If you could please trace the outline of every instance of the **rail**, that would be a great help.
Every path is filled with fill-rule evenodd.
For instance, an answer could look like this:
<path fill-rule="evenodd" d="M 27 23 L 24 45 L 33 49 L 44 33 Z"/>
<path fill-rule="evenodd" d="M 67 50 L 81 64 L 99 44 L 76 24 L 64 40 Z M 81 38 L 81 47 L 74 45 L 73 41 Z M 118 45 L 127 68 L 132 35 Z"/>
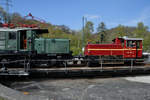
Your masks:
<path fill-rule="evenodd" d="M 28 73 L 26 75 L 29 73 L 32 68 L 31 64 L 34 63 L 39 62 L 43 63 L 52 62 L 62 62 L 63 66 L 62 69 L 63 67 L 66 74 L 67 74 L 71 67 L 70 66 L 84 65 L 86 68 L 86 62 L 93 62 L 97 61 L 99 63 L 98 65 L 90 68 L 90 69 L 94 69 L 96 67 L 96 70 L 100 70 L 98 71 L 102 72 L 108 68 L 112 67 L 110 68 L 113 70 L 118 70 L 120 67 L 120 69 L 125 68 L 129 70 L 131 73 L 134 69 L 139 68 L 143 68 L 145 64 L 142 62 L 145 60 L 141 59 L 138 59 L 139 65 L 135 64 L 135 59 L 95 59 L 93 60 L 89 59 L 85 59 L 87 60 L 80 58 L 82 59 L 62 59 L 64 60 L 60 59 L 56 60 L 57 59 L 46 60 L 42 59 L 44 60 L 32 60 L 28 59 L 20 60 L 1 62 L 0 63 L 1 66 L 0 73 L 9 73 L 9 68 L 11 68 L 6 66 L 9 65 L 17 63 L 21 63 L 23 64 L 23 68 L 22 72 Z M 126 62 L 125 64 L 126 64 L 128 65 L 124 65 L 124 63 L 121 64 L 119 63 L 115 63 L 117 62 Z M 19 68 L 17 68 L 15 69 L 19 71 Z M 74 62 L 77 62 L 77 64 L 74 64 Z M 112 63 L 105 63 L 108 62 L 107 61 Z M 79 68 L 81 67 L 77 67 L 75 68 Z M 72 62 L 71 64 L 69 63 Z M 52 68 L 51 66 L 50 68 Z M 78 63 L 79 62 L 81 63 Z"/>

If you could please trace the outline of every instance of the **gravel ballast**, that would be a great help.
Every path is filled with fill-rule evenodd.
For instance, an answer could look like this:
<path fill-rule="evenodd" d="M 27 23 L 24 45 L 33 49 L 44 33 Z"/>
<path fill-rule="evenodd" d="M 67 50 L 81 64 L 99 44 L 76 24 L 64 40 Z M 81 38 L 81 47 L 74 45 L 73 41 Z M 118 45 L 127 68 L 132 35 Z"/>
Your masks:
<path fill-rule="evenodd" d="M 91 79 L 93 78 L 87 79 L 36 79 L 20 82 L 16 82 L 12 83 L 10 87 L 14 89 L 13 91 L 16 90 L 16 94 L 20 94 L 26 97 L 27 96 L 28 97 L 33 96 L 31 97 L 41 98 L 36 100 L 150 100 L 150 85 L 148 82 L 144 83 L 139 82 L 140 80 L 141 78 L 141 81 L 149 79 L 149 77 L 148 76 L 144 76 L 142 77 L 132 77 L 114 78 L 97 78 Z M 132 81 L 131 79 L 135 80 L 135 78 L 139 81 Z M 27 95 L 23 95 L 24 92 L 28 94 Z M 26 100 L 31 100 L 31 98 L 27 98 Z M 17 97 L 18 95 L 14 96 Z M 15 99 L 18 100 L 20 99 Z"/>

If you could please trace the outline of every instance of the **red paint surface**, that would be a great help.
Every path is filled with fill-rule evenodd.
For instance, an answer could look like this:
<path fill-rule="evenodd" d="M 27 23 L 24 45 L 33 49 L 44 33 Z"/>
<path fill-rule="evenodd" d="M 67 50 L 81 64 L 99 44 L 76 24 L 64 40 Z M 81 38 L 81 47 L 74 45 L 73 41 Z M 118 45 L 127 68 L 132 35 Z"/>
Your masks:
<path fill-rule="evenodd" d="M 139 58 L 143 57 L 142 56 L 142 40 L 138 40 L 140 41 L 140 46 L 137 50 L 137 47 L 126 47 L 126 40 L 124 40 L 124 45 L 122 45 L 120 40 L 117 38 L 116 38 L 114 42 L 115 43 L 109 44 L 87 44 L 85 48 L 84 54 L 87 56 L 92 56 L 90 55 L 95 56 L 99 56 L 106 55 L 110 56 L 108 55 L 113 56 L 123 56 L 123 58 L 136 58 L 136 56 Z"/>

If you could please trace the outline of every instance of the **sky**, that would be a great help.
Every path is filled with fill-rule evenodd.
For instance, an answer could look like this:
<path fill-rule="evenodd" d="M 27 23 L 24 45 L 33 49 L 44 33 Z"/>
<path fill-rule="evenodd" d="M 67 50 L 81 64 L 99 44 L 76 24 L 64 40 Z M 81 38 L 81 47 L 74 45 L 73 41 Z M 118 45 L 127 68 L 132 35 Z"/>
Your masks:
<path fill-rule="evenodd" d="M 112 28 L 118 26 L 119 24 L 127 26 L 136 26 L 138 22 L 142 22 L 146 25 L 150 27 L 150 0 L 12 0 L 12 7 L 10 7 L 10 12 L 17 12 L 21 14 L 23 16 L 27 15 L 28 13 L 32 13 L 32 15 L 42 19 L 47 20 L 46 21 L 56 25 L 65 25 L 74 30 L 78 30 L 82 28 L 82 17 L 84 16 L 86 17 L 88 21 L 92 21 L 94 24 L 95 30 L 99 23 L 103 21 L 106 25 L 107 28 Z"/>

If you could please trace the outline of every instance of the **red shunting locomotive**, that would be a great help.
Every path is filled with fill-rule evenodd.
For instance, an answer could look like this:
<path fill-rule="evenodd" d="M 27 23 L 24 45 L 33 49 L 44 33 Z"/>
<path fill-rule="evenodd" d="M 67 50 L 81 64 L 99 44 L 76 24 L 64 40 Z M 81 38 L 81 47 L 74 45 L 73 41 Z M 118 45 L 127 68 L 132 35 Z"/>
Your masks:
<path fill-rule="evenodd" d="M 117 38 L 113 40 L 112 39 L 113 43 L 109 44 L 92 44 L 88 43 L 85 48 L 84 53 L 85 56 L 89 59 L 106 59 L 104 58 L 108 59 L 112 58 L 113 59 L 117 58 L 118 59 L 133 59 L 135 60 L 142 59 L 142 43 L 143 39 L 141 38 L 133 38 L 124 37 L 120 38 Z"/>

